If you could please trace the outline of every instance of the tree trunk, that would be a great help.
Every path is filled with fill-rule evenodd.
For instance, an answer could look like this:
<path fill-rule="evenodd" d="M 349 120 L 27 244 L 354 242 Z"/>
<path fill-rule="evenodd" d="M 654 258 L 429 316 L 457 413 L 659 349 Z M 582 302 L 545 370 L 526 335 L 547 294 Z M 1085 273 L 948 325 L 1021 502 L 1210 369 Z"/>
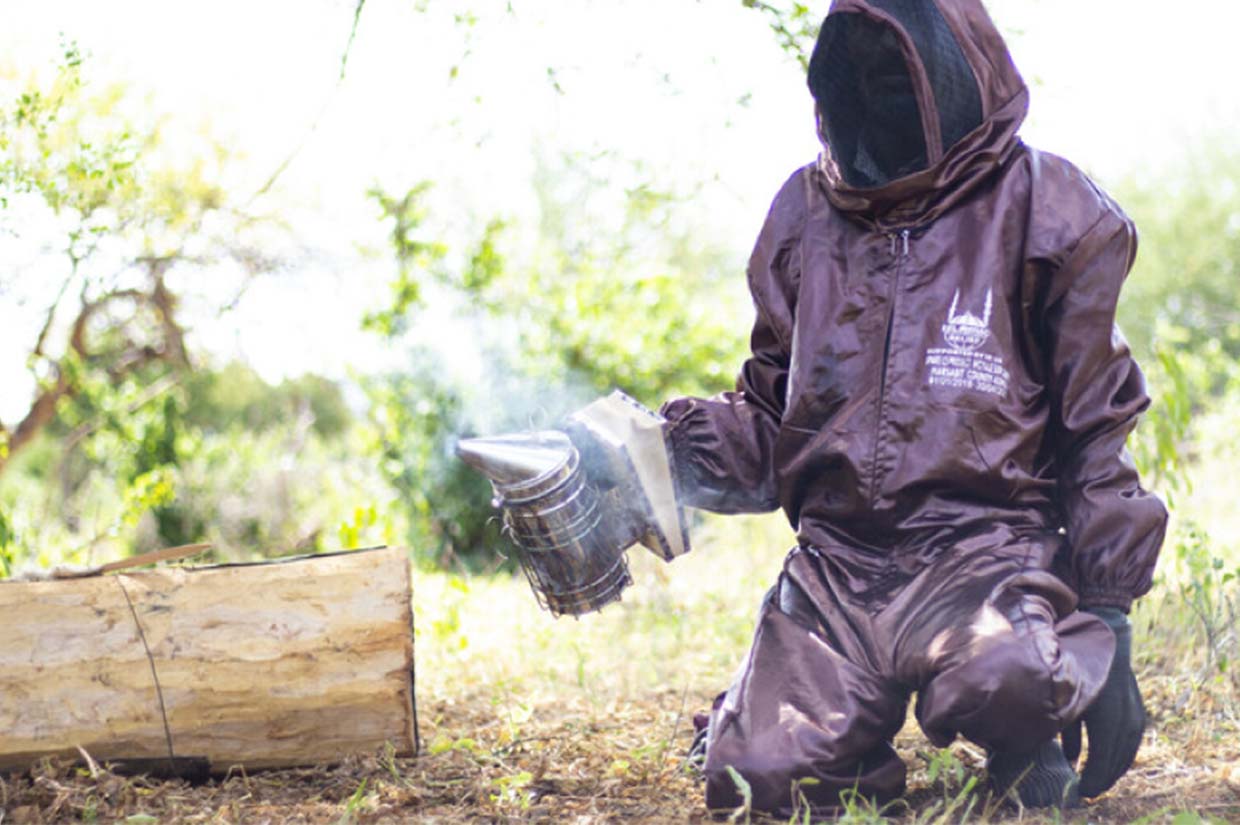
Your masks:
<path fill-rule="evenodd" d="M 403 550 L 382 548 L 253 564 L 158 569 L 136 573 L 42 582 L 0 583 L 0 770 L 23 769 L 42 756 L 77 755 L 79 745 L 97 760 L 204 767 L 217 774 L 235 766 L 254 768 L 330 763 L 356 752 L 372 752 L 389 741 L 400 755 L 414 752 L 412 607 L 409 563 Z"/>

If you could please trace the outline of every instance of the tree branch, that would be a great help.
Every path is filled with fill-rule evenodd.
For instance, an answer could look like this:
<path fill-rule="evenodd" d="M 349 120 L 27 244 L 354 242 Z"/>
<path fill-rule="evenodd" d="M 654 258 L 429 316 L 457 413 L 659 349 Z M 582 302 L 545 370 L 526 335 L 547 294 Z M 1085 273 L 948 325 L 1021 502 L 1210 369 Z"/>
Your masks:
<path fill-rule="evenodd" d="M 139 261 L 146 264 L 152 280 L 150 292 L 134 288 L 116 289 L 92 299 L 88 298 L 87 285 L 83 286 L 80 309 L 68 332 L 68 351 L 83 362 L 100 360 L 102 354 L 91 350 L 88 339 L 88 329 L 91 319 L 111 304 L 124 299 L 153 308 L 161 328 L 160 346 L 140 345 L 129 339 L 121 350 L 107 354 L 104 368 L 111 379 L 117 381 L 147 364 L 163 360 L 177 367 L 189 366 L 183 330 L 175 319 L 176 297 L 166 285 L 165 273 L 174 258 Z M 0 457 L 0 475 L 4 472 L 12 458 L 32 441 L 55 417 L 58 404 L 64 399 L 72 397 L 81 389 L 70 381 L 62 360 L 52 362 L 56 378 L 41 387 L 26 414 L 11 432 L 0 425 L 0 433 L 7 434 L 7 455 Z M 46 328 L 40 335 L 37 353 L 46 357 L 42 350 L 46 342 Z M 63 287 L 57 305 L 61 300 L 67 285 Z"/>
<path fill-rule="evenodd" d="M 335 98 L 345 78 L 347 64 L 358 28 L 362 11 L 366 0 L 357 0 L 352 24 L 341 60 L 340 71 L 337 80 L 322 107 L 302 137 L 264 183 L 246 202 L 247 206 L 269 191 L 284 172 L 293 162 L 316 131 L 323 117 Z"/>
<path fill-rule="evenodd" d="M 177 321 L 175 317 L 177 298 L 168 288 L 166 282 L 166 273 L 175 259 L 169 257 L 143 260 L 147 265 L 152 283 L 150 302 L 156 308 L 163 333 L 162 356 L 173 363 L 182 366 L 188 366 L 189 362 L 184 340 L 184 330 Z"/>
<path fill-rule="evenodd" d="M 70 392 L 70 387 L 63 374 L 58 373 L 56 383 L 43 389 L 37 396 L 27 413 L 8 437 L 7 455 L 0 459 L 0 473 L 2 473 L 14 456 L 32 440 L 54 417 L 57 403 Z"/>
<path fill-rule="evenodd" d="M 763 0 L 740 0 L 743 6 L 757 11 L 767 18 L 768 25 L 783 51 L 797 59 L 803 69 L 808 69 L 809 48 L 813 44 L 817 31 L 818 18 L 811 17 L 807 6 L 800 3 L 793 3 L 790 9 L 777 4 Z"/>
<path fill-rule="evenodd" d="M 38 336 L 32 354 L 37 357 L 44 355 L 43 349 L 61 302 L 70 285 L 76 276 L 75 270 L 63 281 L 54 300 L 49 308 L 46 318 Z"/>

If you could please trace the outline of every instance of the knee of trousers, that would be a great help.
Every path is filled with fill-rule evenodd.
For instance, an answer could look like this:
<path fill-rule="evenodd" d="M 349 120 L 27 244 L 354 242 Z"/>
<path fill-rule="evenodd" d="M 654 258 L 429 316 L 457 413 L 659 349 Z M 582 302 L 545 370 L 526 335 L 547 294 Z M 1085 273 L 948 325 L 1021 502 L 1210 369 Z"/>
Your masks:
<path fill-rule="evenodd" d="M 768 603 L 762 614 L 748 660 L 720 707 L 711 716 L 706 758 L 706 803 L 713 809 L 735 808 L 743 801 L 734 773 L 747 784 L 754 809 L 775 812 L 789 810 L 796 793 L 814 807 L 838 806 L 840 790 L 856 787 L 863 795 L 886 798 L 903 793 L 905 768 L 887 742 L 902 725 L 906 695 L 849 661 L 818 636 Z"/>
<path fill-rule="evenodd" d="M 930 679 L 918 694 L 916 713 L 923 729 L 934 744 L 945 747 L 958 733 L 990 749 L 1027 750 L 1055 736 L 1064 726 L 1082 714 L 1102 687 L 1114 648 L 1113 638 L 1103 623 L 1088 615 L 1075 613 L 1056 623 L 1045 603 L 1032 598 L 1023 607 L 1021 627 L 1010 627 L 972 642 L 956 661 Z"/>

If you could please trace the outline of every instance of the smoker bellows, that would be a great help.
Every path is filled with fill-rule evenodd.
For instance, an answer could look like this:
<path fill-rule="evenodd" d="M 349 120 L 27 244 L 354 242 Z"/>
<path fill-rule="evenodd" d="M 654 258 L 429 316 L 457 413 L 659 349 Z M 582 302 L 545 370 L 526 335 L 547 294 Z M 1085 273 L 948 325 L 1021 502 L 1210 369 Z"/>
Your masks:
<path fill-rule="evenodd" d="M 677 502 L 673 475 L 663 437 L 663 418 L 617 390 L 568 417 L 562 430 L 547 430 L 464 440 L 457 444 L 457 456 L 489 477 L 496 495 L 494 502 L 502 511 L 506 531 L 518 545 L 520 562 L 541 605 L 556 615 L 578 615 L 599 609 L 617 598 L 631 581 L 624 553 L 637 542 L 668 561 L 690 550 L 683 510 Z"/>

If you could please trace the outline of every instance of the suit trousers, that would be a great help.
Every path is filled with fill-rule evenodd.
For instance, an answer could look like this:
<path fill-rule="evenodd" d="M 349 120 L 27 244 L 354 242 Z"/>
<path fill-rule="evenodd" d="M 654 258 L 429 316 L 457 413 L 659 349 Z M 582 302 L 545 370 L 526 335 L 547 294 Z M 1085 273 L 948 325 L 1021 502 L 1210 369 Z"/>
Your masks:
<path fill-rule="evenodd" d="M 1084 712 L 1103 685 L 1114 651 L 1114 635 L 1099 618 L 1075 611 L 1077 595 L 1051 571 L 1046 541 L 1024 540 L 1000 533 L 958 543 L 939 553 L 904 582 L 879 592 L 859 592 L 852 571 L 830 548 L 797 547 L 787 557 L 780 576 L 761 607 L 753 643 L 737 677 L 710 716 L 706 750 L 706 803 L 712 809 L 736 808 L 741 799 L 729 766 L 750 784 L 753 808 L 788 816 L 798 794 L 816 811 L 837 808 L 846 789 L 883 801 L 904 793 L 906 771 L 891 742 L 903 725 L 911 694 L 916 693 L 915 716 L 931 743 L 943 748 L 959 734 L 987 749 L 1027 751 L 1048 740 Z"/>

